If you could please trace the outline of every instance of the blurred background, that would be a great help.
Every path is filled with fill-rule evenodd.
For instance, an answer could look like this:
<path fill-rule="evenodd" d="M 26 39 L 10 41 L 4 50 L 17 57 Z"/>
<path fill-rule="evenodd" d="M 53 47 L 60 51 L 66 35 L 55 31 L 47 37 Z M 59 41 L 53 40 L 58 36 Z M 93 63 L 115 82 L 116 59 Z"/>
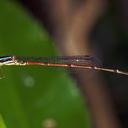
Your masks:
<path fill-rule="evenodd" d="M 70 75 L 62 68 L 45 67 L 43 68 L 39 66 L 31 66 L 19 67 L 11 66 L 9 67 L 2 67 L 0 74 L 1 75 L 0 84 L 0 114 L 3 118 L 7 128 L 90 128 L 90 116 L 88 108 L 86 108 L 86 103 L 79 91 L 74 80 L 70 78 Z M 49 23 L 45 20 L 44 26 L 40 25 L 40 23 L 35 20 L 31 13 L 27 13 L 27 9 L 24 8 L 21 4 L 14 0 L 1 0 L 0 3 L 0 55 L 14 55 L 47 56 L 51 56 L 58 55 L 57 49 L 54 44 L 53 40 L 50 36 L 52 32 Z M 114 1 L 114 0 L 108 3 L 107 11 L 96 21 L 92 31 L 90 35 L 92 41 L 91 45 L 97 52 L 105 67 L 118 68 L 128 72 L 128 59 L 127 61 L 128 55 L 127 53 L 128 49 L 128 11 L 126 6 L 128 2 L 124 0 L 120 1 Z M 120 123 L 123 128 L 128 128 L 128 77 L 120 75 L 107 73 L 101 73 L 102 76 L 111 94 L 111 99 L 114 104 L 114 108 L 119 119 Z"/>

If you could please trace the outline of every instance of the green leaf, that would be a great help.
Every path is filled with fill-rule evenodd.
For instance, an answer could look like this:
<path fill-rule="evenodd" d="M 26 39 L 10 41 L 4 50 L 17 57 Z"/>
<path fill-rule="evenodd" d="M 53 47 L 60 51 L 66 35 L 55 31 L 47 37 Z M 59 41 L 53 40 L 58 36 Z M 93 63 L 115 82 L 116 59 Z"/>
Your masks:
<path fill-rule="evenodd" d="M 0 116 L 0 128 L 6 128 L 6 127 L 1 115 Z"/>
<path fill-rule="evenodd" d="M 88 112 L 85 108 L 84 104 L 77 88 L 74 81 L 73 82 L 63 68 L 59 68 L 46 67 L 34 66 L 20 67 L 13 67 L 4 67 L 4 76 L 6 77 L 0 80 L 0 112 L 4 117 L 4 119 L 8 128 L 39 128 L 43 127 L 46 122 L 50 120 L 55 124 L 57 128 L 89 128 L 89 123 Z M 38 23 L 19 5 L 14 3 L 7 0 L 3 0 L 0 4 L 0 55 L 20 55 L 43 56 L 52 56 L 56 55 L 55 49 L 52 44 L 52 41 L 44 29 L 40 27 Z"/>

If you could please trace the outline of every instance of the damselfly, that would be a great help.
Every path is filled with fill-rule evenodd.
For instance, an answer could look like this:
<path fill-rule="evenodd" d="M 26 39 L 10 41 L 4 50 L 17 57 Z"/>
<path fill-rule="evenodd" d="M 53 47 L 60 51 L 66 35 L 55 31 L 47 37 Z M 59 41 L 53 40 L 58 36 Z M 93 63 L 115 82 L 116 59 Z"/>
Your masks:
<path fill-rule="evenodd" d="M 58 67 L 75 68 L 87 69 L 94 70 L 110 72 L 119 74 L 128 75 L 128 72 L 121 71 L 117 69 L 105 68 L 103 67 L 101 63 L 97 58 L 93 56 L 82 55 L 80 56 L 63 56 L 47 57 L 33 57 L 17 56 L 1 56 L 0 59 L 0 66 L 9 65 L 7 66 L 12 65 L 22 66 L 29 65 L 38 65 L 47 66 Z"/>

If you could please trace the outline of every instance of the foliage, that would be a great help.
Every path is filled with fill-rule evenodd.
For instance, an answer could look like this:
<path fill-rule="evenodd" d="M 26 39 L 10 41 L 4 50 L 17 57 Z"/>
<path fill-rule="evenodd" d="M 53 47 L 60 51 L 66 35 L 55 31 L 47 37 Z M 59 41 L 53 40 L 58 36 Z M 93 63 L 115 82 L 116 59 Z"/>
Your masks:
<path fill-rule="evenodd" d="M 6 127 L 3 120 L 1 114 L 0 116 L 0 128 L 6 128 Z"/>
<path fill-rule="evenodd" d="M 43 68 L 39 66 L 21 67 L 17 67 L 4 67 L 2 71 L 2 76 L 4 71 L 4 78 L 0 80 L 0 113 L 3 115 L 8 128 L 36 128 L 47 127 L 41 125 L 47 124 L 46 122 L 50 120 L 55 123 L 57 128 L 84 128 L 89 127 L 89 123 L 88 114 L 85 110 L 83 102 L 78 90 L 75 85 L 75 82 L 71 80 L 67 74 L 63 69 L 58 70 L 58 69 L 50 67 L 46 68 Z M 17 55 L 48 56 L 52 56 L 56 54 L 55 49 L 52 44 L 52 42 L 48 35 L 30 15 L 26 13 L 26 11 L 19 5 L 6 0 L 2 0 L 0 3 L 0 51 L 1 51 L 0 55 Z M 0 127 L 1 128 L 5 127 Z"/>

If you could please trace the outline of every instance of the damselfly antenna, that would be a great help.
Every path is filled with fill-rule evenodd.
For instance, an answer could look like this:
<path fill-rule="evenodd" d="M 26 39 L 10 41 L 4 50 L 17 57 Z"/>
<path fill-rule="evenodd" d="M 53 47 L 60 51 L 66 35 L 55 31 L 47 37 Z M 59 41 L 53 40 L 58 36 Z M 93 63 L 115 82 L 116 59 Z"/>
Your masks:
<path fill-rule="evenodd" d="M 75 68 L 87 69 L 101 71 L 109 72 L 118 74 L 127 75 L 128 75 L 128 72 L 121 71 L 117 69 L 106 68 L 102 67 L 102 65 L 100 61 L 95 57 L 91 56 L 84 55 L 82 56 L 63 56 L 47 57 L 32 57 L 16 56 L 1 56 L 0 59 L 0 66 L 4 66 L 5 64 L 5 66 L 9 65 L 7 66 L 14 65 L 20 66 L 31 65 L 38 65 L 47 66 L 58 67 Z"/>

